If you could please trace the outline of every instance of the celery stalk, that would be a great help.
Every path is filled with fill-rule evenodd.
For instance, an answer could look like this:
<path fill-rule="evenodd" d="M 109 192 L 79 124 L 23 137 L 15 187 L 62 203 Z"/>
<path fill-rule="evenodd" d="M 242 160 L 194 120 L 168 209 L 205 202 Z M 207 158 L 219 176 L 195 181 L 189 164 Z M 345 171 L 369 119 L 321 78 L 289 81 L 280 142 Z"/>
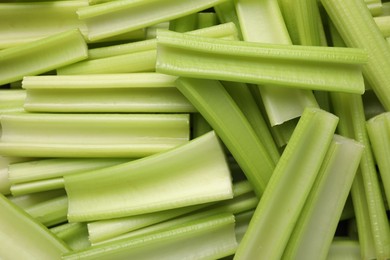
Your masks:
<path fill-rule="evenodd" d="M 218 19 L 215 13 L 213 12 L 200 12 L 197 14 L 198 18 L 197 28 L 199 29 L 206 28 L 217 25 L 218 23 Z"/>
<path fill-rule="evenodd" d="M 232 197 L 231 177 L 221 145 L 214 132 L 210 132 L 174 149 L 127 163 L 85 173 L 64 176 L 65 186 L 69 200 L 68 220 L 72 222 L 114 218 L 147 213 L 227 199 Z M 126 196 L 126 200 L 121 199 Z M 95 207 L 98 202 L 99 206 Z"/>
<path fill-rule="evenodd" d="M 17 112 L 22 112 L 24 111 L 23 107 L 24 101 L 26 97 L 26 91 L 18 89 L 13 89 L 9 90 L 0 90 L 0 114 L 4 113 Z"/>
<path fill-rule="evenodd" d="M 78 29 L 53 35 L 28 43 L 5 49 L 0 51 L 0 66 L 2 69 L 0 72 L 0 85 L 20 80 L 27 75 L 35 75 L 50 71 L 59 67 L 65 66 L 87 58 L 87 47 L 83 37 Z M 59 44 L 63 47 L 58 48 Z"/>
<path fill-rule="evenodd" d="M 26 194 L 39 192 L 64 188 L 63 178 L 54 178 L 52 179 L 48 179 L 30 182 L 21 183 L 17 184 L 12 184 L 10 188 L 12 195 L 17 196 L 18 196 Z"/>
<path fill-rule="evenodd" d="M 0 257 L 4 259 L 61 259 L 62 254 L 70 251 L 70 249 L 44 226 L 35 220 L 25 212 L 2 195 L 0 193 L 0 206 L 1 210 L 0 227 L 0 236 L 2 243 L 0 243 Z"/>
<path fill-rule="evenodd" d="M 5 155 L 44 157 L 124 157 L 137 158 L 165 150 L 187 142 L 189 137 L 189 118 L 187 114 L 54 114 L 32 113 L 22 113 L 20 114 L 10 114 L 1 116 L 2 134 L 0 141 L 0 154 Z"/>
<path fill-rule="evenodd" d="M 88 239 L 88 231 L 86 223 L 66 223 L 64 224 L 55 226 L 49 230 L 62 240 L 74 251 L 82 250 L 91 246 L 91 244 Z"/>
<path fill-rule="evenodd" d="M 376 24 L 379 28 L 382 33 L 383 36 L 385 37 L 389 37 L 390 35 L 390 15 L 386 15 L 388 16 L 384 16 L 374 17 L 374 20 Z"/>
<path fill-rule="evenodd" d="M 32 207 L 37 204 L 41 203 L 50 199 L 58 197 L 63 195 L 67 195 L 64 189 L 57 189 L 59 190 L 54 190 L 35 193 L 31 193 L 23 195 L 17 196 L 8 196 L 8 199 L 15 204 L 20 207 L 24 209 L 31 207 Z"/>
<path fill-rule="evenodd" d="M 22 162 L 30 160 L 29 158 L 17 157 L 6 157 L 0 156 L 0 193 L 4 195 L 7 195 L 11 193 L 10 191 L 11 183 L 9 179 L 9 172 L 8 167 L 13 163 Z"/>
<path fill-rule="evenodd" d="M 80 19 L 86 23 L 88 30 L 88 38 L 93 41 L 101 39 L 122 33 L 127 32 L 165 21 L 167 21 L 184 16 L 212 7 L 217 4 L 225 0 L 199 0 L 195 2 L 190 0 L 181 1 L 173 0 L 155 0 L 151 1 L 135 0 L 119 0 L 96 5 L 79 8 L 77 12 Z"/>
<path fill-rule="evenodd" d="M 170 21 L 169 24 L 169 30 L 180 32 L 186 32 L 197 29 L 198 20 L 198 16 L 197 13 L 193 13 Z"/>
<path fill-rule="evenodd" d="M 229 0 L 222 3 L 218 4 L 214 6 L 214 10 L 217 16 L 220 23 L 234 23 L 237 28 L 239 37 L 241 40 L 242 36 L 241 29 L 233 0 Z"/>
<path fill-rule="evenodd" d="M 345 259 L 354 260 L 358 260 L 362 259 L 362 257 L 360 253 L 360 246 L 358 241 L 350 240 L 336 240 L 331 243 L 330 249 L 327 256 L 327 260 L 347 260 Z"/>
<path fill-rule="evenodd" d="M 364 83 L 360 67 L 366 60 L 366 54 L 359 49 L 285 45 L 268 44 L 221 40 L 167 31 L 158 31 L 158 40 L 156 71 L 163 73 L 180 76 L 242 82 L 258 84 L 267 84 L 286 87 L 357 93 L 364 94 Z"/>
<path fill-rule="evenodd" d="M 272 175 L 246 232 L 236 252 L 234 259 L 280 259 L 287 244 L 290 236 L 312 186 L 327 152 L 335 131 L 338 122 L 338 118 L 332 114 L 316 108 L 307 108 L 302 115 L 293 134 L 282 155 Z"/>

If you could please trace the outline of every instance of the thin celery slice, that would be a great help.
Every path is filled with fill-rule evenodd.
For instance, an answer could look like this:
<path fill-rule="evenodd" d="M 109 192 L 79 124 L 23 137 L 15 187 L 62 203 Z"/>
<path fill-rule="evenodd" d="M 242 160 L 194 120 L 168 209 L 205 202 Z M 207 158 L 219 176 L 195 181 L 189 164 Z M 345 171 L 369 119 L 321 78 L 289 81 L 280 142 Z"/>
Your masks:
<path fill-rule="evenodd" d="M 69 199 L 68 219 L 72 222 L 77 221 L 87 221 L 120 217 L 153 212 L 227 199 L 233 196 L 230 172 L 220 143 L 214 132 L 212 131 L 185 144 L 170 150 L 127 163 L 86 173 L 64 176 L 65 186 Z"/>
<path fill-rule="evenodd" d="M 188 99 L 203 116 L 220 137 L 240 166 L 251 183 L 258 197 L 260 197 L 274 169 L 275 165 L 267 150 L 257 136 L 249 122 L 235 102 L 220 82 L 211 80 L 184 78 L 179 78 L 176 82 L 177 87 Z"/>
<path fill-rule="evenodd" d="M 74 252 L 75 253 L 64 254 L 63 260 L 78 259 L 125 259 L 202 259 L 218 259 L 233 253 L 237 246 L 234 231 L 234 216 L 229 214 L 223 214 L 201 219 L 158 233 L 151 234 L 132 239 L 124 239 Z"/>
<path fill-rule="evenodd" d="M 0 244 L 0 257 L 4 259 L 46 259 L 50 260 L 57 259 L 61 259 L 62 254 L 70 251 L 66 244 L 49 231 L 47 228 L 34 219 L 24 211 L 0 194 L 0 206 L 1 210 L 0 227 L 0 237 L 2 242 Z"/>
<path fill-rule="evenodd" d="M 135 0 L 121 0 L 80 8 L 76 11 L 80 19 L 85 22 L 88 28 L 88 38 L 93 41 L 141 28 L 162 22 L 167 21 L 201 11 L 223 2 L 225 0 L 200 0 L 196 1 L 188 0 L 155 0 L 151 1 Z"/>
<path fill-rule="evenodd" d="M 39 181 L 28 182 L 16 184 L 12 184 L 10 188 L 12 195 L 17 196 L 33 193 L 46 191 L 59 189 L 64 188 L 63 178 L 52 178 L 54 179 L 37 180 Z"/>
<path fill-rule="evenodd" d="M 35 75 L 50 71 L 59 67 L 65 66 L 87 58 L 87 46 L 79 30 L 77 29 L 53 35 L 28 43 L 5 49 L 0 51 L 0 67 L 2 68 L 0 72 L 0 85 L 20 80 L 26 75 Z M 61 45 L 61 49 L 57 47 Z"/>
<path fill-rule="evenodd" d="M 390 15 L 386 15 L 388 16 L 384 16 L 374 17 L 374 20 L 376 24 L 379 28 L 382 33 L 383 36 L 385 37 L 389 37 L 390 35 Z"/>
<path fill-rule="evenodd" d="M 86 223 L 66 223 L 64 224 L 55 226 L 49 230 L 62 240 L 74 251 L 81 250 L 90 247 L 91 245 L 88 238 L 88 231 Z"/>
<path fill-rule="evenodd" d="M 327 260 L 359 260 L 363 259 L 360 253 L 360 245 L 358 241 L 352 240 L 334 240 L 331 245 L 327 256 Z M 365 258 L 368 259 L 370 258 Z"/>
<path fill-rule="evenodd" d="M 375 92 L 384 107 L 388 110 L 390 109 L 390 76 L 390 48 L 375 22 L 364 1 L 358 0 L 347 0 L 343 1 L 335 0 L 321 0 L 322 3 L 335 26 L 341 35 L 347 46 L 351 47 L 360 48 L 366 51 L 368 55 L 368 62 L 363 67 L 363 74 Z"/>
<path fill-rule="evenodd" d="M 332 114 L 316 108 L 307 108 L 302 115 L 293 134 L 282 155 L 272 175 L 246 232 L 235 254 L 235 259 L 280 259 L 287 244 L 295 224 L 297 220 L 327 152 L 329 146 L 331 142 L 338 122 L 338 118 Z"/>
<path fill-rule="evenodd" d="M 361 157 L 364 147 L 359 143 L 351 139 L 335 135 L 320 170 L 307 199 L 284 252 L 283 258 L 290 259 L 326 259 L 329 248 L 331 244 L 354 178 L 360 162 Z"/>
<path fill-rule="evenodd" d="M 366 53 L 360 49 L 308 46 L 301 46 L 274 44 L 267 44 L 237 41 L 229 41 L 161 30 L 158 34 L 156 71 L 163 73 L 186 77 L 206 78 L 219 80 L 236 81 L 258 84 L 267 84 L 292 88 L 311 89 L 357 93 L 364 94 L 364 82 L 360 67 L 366 60 Z"/>
<path fill-rule="evenodd" d="M 2 135 L 0 141 L 0 154 L 7 155 L 39 157 L 118 157 L 137 158 L 166 150 L 188 141 L 189 135 L 189 114 L 55 114 L 33 113 L 21 113 L 18 114 L 1 115 Z"/>
<path fill-rule="evenodd" d="M 14 89 L 7 90 L 9 89 L 5 90 L 0 90 L 0 114 L 4 113 L 17 112 L 23 112 L 23 107 L 24 101 L 26 97 L 26 90 Z"/>

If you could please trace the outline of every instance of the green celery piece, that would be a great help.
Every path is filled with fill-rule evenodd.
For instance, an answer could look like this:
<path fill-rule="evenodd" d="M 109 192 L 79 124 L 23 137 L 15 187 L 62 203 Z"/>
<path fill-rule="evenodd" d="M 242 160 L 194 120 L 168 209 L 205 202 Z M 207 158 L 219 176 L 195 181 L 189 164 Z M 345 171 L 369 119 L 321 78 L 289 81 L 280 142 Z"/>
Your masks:
<path fill-rule="evenodd" d="M 0 244 L 0 257 L 3 259 L 47 259 L 51 260 L 56 259 L 61 259 L 62 254 L 70 251 L 70 250 L 65 243 L 56 237 L 44 226 L 19 207 L 15 205 L 1 194 L 0 195 L 0 206 L 1 210 L 0 227 L 0 237 L 2 242 Z"/>
<path fill-rule="evenodd" d="M 360 253 L 360 247 L 359 242 L 355 240 L 345 239 L 343 240 L 334 240 L 331 245 L 326 259 L 329 260 L 347 260 L 345 259 L 354 260 L 359 260 L 363 259 Z"/>
<path fill-rule="evenodd" d="M 59 189 L 64 188 L 64 185 L 63 178 L 52 178 L 54 179 L 37 180 L 39 181 L 28 182 L 16 184 L 12 184 L 10 188 L 12 195 L 17 196 L 33 193 L 46 191 Z"/>
<path fill-rule="evenodd" d="M 317 108 L 306 108 L 303 113 L 292 136 L 283 153 L 272 175 L 246 232 L 236 252 L 234 259 L 280 259 L 287 244 L 294 227 L 305 204 L 307 197 L 319 171 L 333 137 L 338 122 L 338 118 L 332 114 Z"/>
<path fill-rule="evenodd" d="M 347 0 L 343 1 L 333 0 L 321 0 L 322 3 L 335 26 L 341 35 L 347 46 L 362 49 L 366 51 L 368 55 L 368 62 L 363 67 L 363 75 L 375 92 L 384 107 L 388 110 L 390 109 L 390 77 L 387 76 L 390 74 L 390 50 L 389 46 L 375 22 L 364 1 L 358 0 Z"/>
<path fill-rule="evenodd" d="M 216 201 L 227 199 L 233 196 L 230 172 L 220 143 L 214 132 L 212 131 L 187 143 L 170 150 L 127 163 L 85 173 L 64 176 L 65 186 L 69 200 L 68 218 L 70 222 L 85 221 L 114 218 L 147 213 Z M 121 199 L 126 196 L 126 200 Z"/>
<path fill-rule="evenodd" d="M 88 30 L 88 39 L 94 41 L 145 27 L 162 22 L 167 21 L 191 14 L 212 7 L 217 4 L 221 3 L 225 0 L 200 0 L 196 1 L 188 0 L 154 0 L 150 1 L 138 0 L 119 0 L 101 4 L 84 7 L 78 9 L 77 13 L 80 19 L 86 23 Z"/>
<path fill-rule="evenodd" d="M 300 46 L 277 44 L 268 44 L 249 42 L 221 40 L 163 30 L 158 31 L 156 72 L 185 77 L 203 78 L 219 80 L 235 81 L 258 84 L 266 84 L 296 88 L 357 93 L 364 94 L 364 82 L 360 67 L 366 60 L 366 53 L 360 49 L 308 46 Z"/>
<path fill-rule="evenodd" d="M 240 22 L 243 32 L 243 37 L 245 41 L 254 42 L 280 44 L 284 44 L 291 45 L 291 40 L 289 35 L 279 7 L 277 1 L 271 0 L 262 0 L 258 1 L 250 0 L 236 0 L 235 4 Z M 306 106 L 318 107 L 312 91 L 299 89 L 277 88 L 271 86 L 263 85 L 258 87 L 261 93 L 261 98 L 270 122 L 272 126 L 280 125 L 301 115 Z"/>
<path fill-rule="evenodd" d="M 237 28 L 239 37 L 241 40 L 242 36 L 241 29 L 233 0 L 228 0 L 224 2 L 214 6 L 214 10 L 217 16 L 220 23 L 234 23 Z"/>
<path fill-rule="evenodd" d="M 0 66 L 2 69 L 0 72 L 0 85 L 20 80 L 26 75 L 35 75 L 50 71 L 57 68 L 68 65 L 87 58 L 87 46 L 82 35 L 78 29 L 49 36 L 32 42 L 5 49 L 0 51 Z"/>
<path fill-rule="evenodd" d="M 364 146 L 354 140 L 337 135 L 335 135 L 316 179 L 289 240 L 283 255 L 283 259 L 326 259 L 331 244 L 354 178 L 360 162 Z"/>
<path fill-rule="evenodd" d="M 169 21 L 169 30 L 175 31 L 178 32 L 186 32 L 191 31 L 197 29 L 198 20 L 198 16 L 197 13 L 193 13 L 188 15 Z"/>
<path fill-rule="evenodd" d="M 8 167 L 13 163 L 22 162 L 30 160 L 29 158 L 17 157 L 6 157 L 0 156 L 0 193 L 4 195 L 7 195 L 11 193 L 10 191 L 11 183 L 9 179 L 9 174 Z"/>
<path fill-rule="evenodd" d="M 0 154 L 9 156 L 44 157 L 112 157 L 138 158 L 166 150 L 187 142 L 189 137 L 189 114 L 55 114 L 33 113 L 21 113 L 19 114 L 10 114 L 1 116 L 2 134 L 0 141 Z"/>
<path fill-rule="evenodd" d="M 163 22 L 149 26 L 145 28 L 146 34 L 145 39 L 155 39 L 157 35 L 157 30 L 160 29 L 169 29 L 169 21 L 165 21 L 167 22 Z"/>
<path fill-rule="evenodd" d="M 174 82 L 176 77 L 155 73 L 146 73 L 110 74 L 88 75 L 56 75 L 23 77 L 22 86 L 27 91 L 27 95 L 24 105 L 25 110 L 31 112 L 64 112 L 68 113 L 75 112 L 106 112 L 159 113 L 184 113 L 197 112 L 194 108 L 176 88 Z"/>
<path fill-rule="evenodd" d="M 248 120 L 230 95 L 219 81 L 208 80 L 204 79 L 179 78 L 176 82 L 176 86 L 201 114 L 216 132 L 238 163 L 252 185 L 257 196 L 260 197 L 264 190 L 275 166 L 275 164 L 269 154 L 267 149 L 259 139 Z"/>
<path fill-rule="evenodd" d="M 28 208 L 48 200 L 54 198 L 64 195 L 66 195 L 66 193 L 64 189 L 57 189 L 59 190 L 54 190 L 35 193 L 33 193 L 17 196 L 8 196 L 8 199 L 18 206 L 24 209 Z"/>
<path fill-rule="evenodd" d="M 234 216 L 230 214 L 223 214 L 201 219 L 158 233 L 151 234 L 132 239 L 132 238 L 116 241 L 98 246 L 91 247 L 84 250 L 64 254 L 63 260 L 78 259 L 125 259 L 216 259 L 233 254 L 237 246 L 234 230 Z"/>
<path fill-rule="evenodd" d="M 211 126 L 208 123 L 200 113 L 192 113 L 191 116 L 191 130 L 192 128 L 191 135 L 191 139 L 198 137 L 212 130 Z"/>
<path fill-rule="evenodd" d="M 50 228 L 50 231 L 56 235 L 56 236 L 62 240 L 74 251 L 81 250 L 90 247 L 91 245 L 88 238 L 88 231 L 86 223 L 66 223 L 64 224 L 58 225 L 52 228 Z"/>
<path fill-rule="evenodd" d="M 390 126 L 390 122 L 389 113 L 387 112 L 376 116 L 371 119 L 367 121 L 367 130 L 372 148 L 379 171 L 386 196 L 387 204 L 390 205 L 390 167 L 388 155 L 390 152 L 390 140 L 389 136 Z"/>
<path fill-rule="evenodd" d="M 0 90 L 0 114 L 7 113 L 18 112 L 22 112 L 24 111 L 23 107 L 24 101 L 26 97 L 26 92 L 25 90 L 17 89 L 4 89 Z"/>
<path fill-rule="evenodd" d="M 249 211 L 248 211 L 235 215 L 236 223 L 235 230 L 237 242 L 239 243 L 241 242 L 244 235 L 248 228 L 250 221 L 252 218 L 255 210 L 251 210 Z"/>
<path fill-rule="evenodd" d="M 0 31 L 2 32 L 2 36 L 0 40 L 0 49 L 3 49 L 30 42 L 69 30 L 79 28 L 84 35 L 87 30 L 86 26 L 82 21 L 78 19 L 76 12 L 78 8 L 88 6 L 88 0 L 75 0 L 73 1 L 47 1 L 39 2 L 35 1 L 27 3 L 26 2 L 10 3 L 0 3 Z"/>
<path fill-rule="evenodd" d="M 389 37 L 390 35 L 390 15 L 386 15 L 388 16 L 384 16 L 374 17 L 374 20 L 376 24 L 379 28 L 382 33 L 383 36 L 385 37 Z"/>
<path fill-rule="evenodd" d="M 197 27 L 199 29 L 205 28 L 217 25 L 219 23 L 216 14 L 213 12 L 200 12 L 198 13 L 197 14 L 198 18 L 198 22 Z"/>

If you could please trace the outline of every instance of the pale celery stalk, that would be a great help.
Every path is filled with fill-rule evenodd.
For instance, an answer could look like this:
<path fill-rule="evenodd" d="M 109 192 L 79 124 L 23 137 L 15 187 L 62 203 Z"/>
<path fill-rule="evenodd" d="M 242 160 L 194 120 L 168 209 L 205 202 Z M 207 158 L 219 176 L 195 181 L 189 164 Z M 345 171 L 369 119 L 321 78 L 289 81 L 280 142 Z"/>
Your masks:
<path fill-rule="evenodd" d="M 58 157 L 117 157 L 137 158 L 166 150 L 188 141 L 189 135 L 189 114 L 55 114 L 33 113 L 21 113 L 18 114 L 1 115 L 2 135 L 0 141 L 0 154 L 11 156 Z"/>
<path fill-rule="evenodd" d="M 335 135 L 316 179 L 310 192 L 283 254 L 283 259 L 321 259 L 325 260 L 331 244 L 354 178 L 359 164 L 364 147 L 359 143 L 351 139 Z"/>
<path fill-rule="evenodd" d="M 331 245 L 326 259 L 329 260 L 354 260 L 369 259 L 367 258 L 362 258 L 361 254 L 360 253 L 360 245 L 358 241 L 345 239 L 346 240 L 334 240 Z"/>
<path fill-rule="evenodd" d="M 56 236 L 62 240 L 74 251 L 81 250 L 87 248 L 91 246 L 91 244 L 88 239 L 88 231 L 86 223 L 67 223 L 59 225 L 58 225 L 52 228 L 50 228 L 50 231 L 56 235 Z"/>
<path fill-rule="evenodd" d="M 9 174 L 8 167 L 13 163 L 22 162 L 30 160 L 29 158 L 17 157 L 6 157 L 0 156 L 0 193 L 4 195 L 7 195 L 11 193 L 10 191 L 11 183 L 9 179 Z"/>
<path fill-rule="evenodd" d="M 217 16 L 220 23 L 230 23 L 230 22 L 234 23 L 237 28 L 239 37 L 241 40 L 242 36 L 241 29 L 233 0 L 229 0 L 222 3 L 218 4 L 214 6 L 214 10 Z"/>
<path fill-rule="evenodd" d="M 8 196 L 8 199 L 18 206 L 24 209 L 30 207 L 48 200 L 57 197 L 67 194 L 66 193 L 64 189 L 59 189 L 57 190 L 47 191 L 43 192 L 26 194 L 27 195 L 15 196 Z"/>
<path fill-rule="evenodd" d="M 163 22 L 149 26 L 145 28 L 146 34 L 145 39 L 155 39 L 157 35 L 157 30 L 162 29 L 169 29 L 169 21 L 165 21 L 167 22 Z"/>
<path fill-rule="evenodd" d="M 0 85 L 20 80 L 26 75 L 35 75 L 53 70 L 59 67 L 65 66 L 87 58 L 87 46 L 82 35 L 78 29 L 49 36 L 32 42 L 5 49 L 0 51 L 0 67 L 2 68 L 0 72 Z"/>
<path fill-rule="evenodd" d="M 222 147 L 215 133 L 212 131 L 185 144 L 170 150 L 127 163 L 85 173 L 64 176 L 65 186 L 69 200 L 68 218 L 70 222 L 79 221 L 88 221 L 102 219 L 107 219 L 147 213 L 222 200 L 233 197 L 231 177 Z M 126 200 L 121 199 L 125 196 Z"/>
<path fill-rule="evenodd" d="M 360 49 L 293 45 L 254 43 L 256 42 L 229 41 L 173 32 L 172 31 L 160 30 L 158 34 L 156 71 L 159 72 L 178 76 L 242 82 L 258 84 L 269 84 L 275 87 L 282 86 L 291 88 L 310 89 L 357 93 L 364 94 L 364 82 L 360 67 L 366 60 L 366 53 Z"/>
<path fill-rule="evenodd" d="M 235 0 L 235 4 L 242 31 L 244 40 L 252 42 L 256 42 L 280 44 L 286 44 L 291 45 L 291 40 L 284 21 L 279 7 L 277 1 L 271 0 L 262 0 L 258 1 L 250 0 Z M 285 122 L 300 116 L 306 106 L 318 107 L 312 92 L 308 90 L 277 88 L 271 86 L 263 85 L 258 87 L 261 93 L 261 98 L 270 122 L 271 126 L 280 125 Z"/>
<path fill-rule="evenodd" d="M 169 24 L 169 30 L 175 31 L 178 32 L 186 32 L 197 29 L 198 21 L 198 17 L 197 13 L 193 13 L 170 21 Z"/>
<path fill-rule="evenodd" d="M 214 26 L 218 24 L 218 19 L 215 13 L 213 12 L 200 12 L 197 14 L 198 18 L 197 28 L 200 29 L 209 27 Z"/>
<path fill-rule="evenodd" d="M 6 89 L 4 90 L 0 90 L 0 114 L 4 113 L 17 112 L 23 112 L 23 107 L 24 101 L 26 97 L 26 91 L 18 89 Z"/>
<path fill-rule="evenodd" d="M 50 1 L 23 3 L 22 2 L 16 3 L 0 3 L 0 31 L 2 32 L 2 36 L 0 39 L 0 49 L 3 49 L 30 42 L 55 34 L 72 29 L 79 29 L 85 34 L 87 29 L 85 23 L 78 19 L 76 12 L 78 8 L 88 6 L 88 0 L 75 0 L 73 1 Z"/>
<path fill-rule="evenodd" d="M 177 87 L 203 116 L 210 125 L 216 132 L 236 160 L 251 183 L 257 196 L 260 197 L 264 190 L 275 166 L 275 164 L 264 145 L 259 139 L 248 120 L 233 99 L 220 82 L 216 81 L 201 79 L 179 78 L 176 82 Z"/>
<path fill-rule="evenodd" d="M 16 184 L 12 184 L 10 188 L 12 195 L 17 196 L 33 193 L 46 191 L 59 189 L 64 188 L 63 178 L 52 178 L 54 179 L 37 180 L 39 181 L 28 182 Z"/>
<path fill-rule="evenodd" d="M 76 11 L 80 19 L 86 23 L 88 30 L 88 39 L 92 41 L 101 39 L 142 28 L 162 22 L 167 21 L 191 14 L 212 7 L 217 4 L 221 3 L 225 0 L 200 0 L 196 1 L 188 0 L 154 0 L 150 1 L 136 0 L 119 0 L 101 4 L 80 8 Z"/>
<path fill-rule="evenodd" d="M 389 37 L 390 35 L 390 15 L 386 15 L 388 16 L 384 16 L 374 17 L 374 20 L 376 24 L 379 28 L 381 32 L 384 37 Z"/>
<path fill-rule="evenodd" d="M 174 81 L 176 77 L 155 73 L 130 73 L 126 74 L 110 74 L 88 75 L 60 75 L 24 77 L 22 84 L 23 88 L 27 90 L 27 96 L 23 106 L 25 110 L 31 112 L 101 112 L 156 113 L 185 113 L 196 112 L 194 108 L 188 101 L 175 87 Z"/>
<path fill-rule="evenodd" d="M 280 259 L 287 244 L 296 222 L 305 203 L 308 195 L 322 164 L 331 142 L 338 122 L 338 118 L 332 114 L 316 108 L 306 108 L 303 113 L 292 136 L 283 153 L 272 175 L 246 232 L 235 254 L 235 259 Z"/>
<path fill-rule="evenodd" d="M 379 173 L 381 177 L 382 182 L 388 205 L 390 205 L 390 166 L 389 161 L 388 154 L 390 154 L 390 137 L 389 139 L 390 124 L 389 113 L 384 113 L 379 115 L 378 115 L 367 121 L 367 130 L 375 158 L 379 169 Z"/>
<path fill-rule="evenodd" d="M 71 251 L 64 242 L 59 239 L 44 226 L 19 207 L 15 205 L 2 195 L 0 193 L 0 206 L 1 210 L 0 227 L 0 237 L 2 242 L 0 244 L 0 257 L 3 259 L 61 259 L 62 254 Z"/>
<path fill-rule="evenodd" d="M 375 22 L 364 1 L 358 0 L 347 0 L 343 1 L 333 0 L 321 0 L 322 3 L 335 26 L 341 35 L 347 46 L 363 49 L 368 53 L 368 62 L 363 67 L 363 74 L 375 92 L 384 107 L 388 110 L 390 109 L 390 77 L 387 76 L 390 74 L 390 50 L 389 46 Z"/>
<path fill-rule="evenodd" d="M 134 238 L 124 239 L 101 245 L 88 248 L 84 250 L 64 254 L 63 260 L 78 259 L 139 259 L 218 259 L 233 254 L 237 246 L 234 230 L 234 216 L 229 214 L 224 214 L 196 220 L 192 222 L 160 232 Z"/>

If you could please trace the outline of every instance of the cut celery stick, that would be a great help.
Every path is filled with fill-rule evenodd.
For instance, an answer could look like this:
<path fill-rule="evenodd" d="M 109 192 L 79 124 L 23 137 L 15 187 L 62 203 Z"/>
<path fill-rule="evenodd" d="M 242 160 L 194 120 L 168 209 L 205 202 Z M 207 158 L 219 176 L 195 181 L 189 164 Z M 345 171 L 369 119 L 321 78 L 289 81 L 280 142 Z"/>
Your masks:
<path fill-rule="evenodd" d="M 87 58 L 87 46 L 79 30 L 77 29 L 53 35 L 28 43 L 5 49 L 0 51 L 0 66 L 2 69 L 0 72 L 0 85 L 20 80 L 27 75 L 35 75 L 53 70 L 59 67 L 65 66 Z M 61 45 L 61 49 L 57 47 Z"/>
<path fill-rule="evenodd" d="M 55 178 L 51 179 L 48 179 L 30 182 L 21 183 L 17 184 L 12 184 L 10 188 L 12 195 L 17 196 L 33 193 L 51 190 L 54 190 L 64 188 L 63 178 Z"/>
<path fill-rule="evenodd" d="M 242 36 L 241 29 L 239 22 L 234 3 L 232 0 L 229 0 L 214 6 L 214 10 L 217 16 L 220 23 L 234 23 L 238 31 L 238 35 L 241 40 Z"/>
<path fill-rule="evenodd" d="M 55 226 L 55 227 L 49 229 L 53 233 L 67 244 L 71 249 L 75 251 L 80 250 L 87 248 L 91 246 L 91 244 L 88 239 L 88 231 L 86 223 L 66 223 L 64 224 Z"/>
<path fill-rule="evenodd" d="M 383 36 L 385 37 L 389 37 L 390 35 L 390 15 L 386 15 L 388 16 L 384 16 L 374 17 L 374 20 L 376 24 L 379 28 L 382 33 Z"/>
<path fill-rule="evenodd" d="M 235 259 L 280 259 L 297 220 L 324 159 L 334 134 L 338 120 L 338 118 L 332 114 L 316 108 L 307 108 L 302 115 L 293 134 L 282 155 L 272 175 L 246 232 L 235 254 Z"/>
<path fill-rule="evenodd" d="M 0 141 L 0 154 L 11 156 L 60 157 L 117 157 L 138 158 L 169 149 L 188 141 L 189 135 L 189 114 L 56 114 L 22 113 L 20 114 L 10 114 L 1 116 L 2 134 Z"/>
<path fill-rule="evenodd" d="M 234 230 L 234 215 L 224 214 L 201 219 L 158 233 L 151 234 L 132 239 L 126 239 L 96 246 L 83 250 L 64 254 L 63 260 L 78 259 L 124 259 L 201 259 L 218 259 L 233 254 L 237 246 Z"/>
<path fill-rule="evenodd" d="M 296 88 L 357 93 L 364 94 L 364 82 L 360 67 L 366 60 L 366 53 L 359 49 L 309 46 L 302 46 L 254 43 L 238 41 L 229 41 L 161 30 L 158 34 L 156 71 L 163 73 L 186 77 L 203 78 L 261 84 L 266 84 Z"/>
<path fill-rule="evenodd" d="M 115 74 L 83 75 L 41 76 L 25 77 L 22 82 L 22 86 L 26 89 L 27 95 L 24 105 L 25 110 L 31 112 L 106 112 L 159 113 L 185 113 L 196 112 L 195 108 L 191 105 L 185 97 L 176 89 L 174 82 L 176 77 L 155 73 L 130 73 L 128 74 Z"/>
<path fill-rule="evenodd" d="M 7 195 L 11 193 L 10 191 L 11 183 L 9 179 L 9 174 L 8 167 L 13 163 L 22 162 L 32 160 L 28 158 L 18 157 L 6 157 L 0 156 L 0 193 L 4 195 Z"/>
<path fill-rule="evenodd" d="M 0 49 L 3 49 L 30 42 L 55 34 L 72 29 L 79 29 L 85 34 L 87 29 L 85 23 L 78 19 L 76 12 L 78 8 L 88 6 L 88 0 L 75 0 L 73 1 L 50 1 L 23 3 L 4 3 L 4 0 L 0 5 L 0 31 L 2 32 L 0 40 Z"/>
<path fill-rule="evenodd" d="M 354 178 L 360 162 L 361 157 L 364 147 L 359 143 L 351 139 L 335 135 L 320 170 L 307 199 L 284 252 L 283 258 L 288 259 L 321 259 L 325 260 L 331 244 Z"/>
<path fill-rule="evenodd" d="M 238 106 L 220 82 L 216 81 L 201 79 L 179 78 L 176 82 L 177 87 L 195 107 L 202 115 L 216 132 L 238 163 L 251 183 L 258 197 L 260 197 L 274 169 L 275 165 L 267 150 L 254 131 L 252 127 Z"/>
<path fill-rule="evenodd" d="M 72 222 L 114 218 L 147 213 L 216 201 L 227 199 L 233 197 L 231 178 L 227 163 L 221 145 L 214 132 L 210 132 L 174 149 L 131 162 L 86 173 L 64 176 L 65 186 L 69 199 L 68 220 Z M 156 178 L 160 181 L 155 182 Z"/>
<path fill-rule="evenodd" d="M 0 114 L 5 113 L 19 112 L 23 112 L 24 111 L 23 107 L 24 101 L 26 97 L 26 92 L 23 90 L 17 89 L 13 89 L 7 90 L 9 89 L 5 90 L 0 90 Z"/>
<path fill-rule="evenodd" d="M 186 32 L 197 29 L 198 21 L 198 17 L 197 13 L 193 13 L 170 21 L 169 24 L 169 30 L 175 31 L 178 32 Z"/>
<path fill-rule="evenodd" d="M 199 0 L 195 2 L 191 0 L 180 1 L 176 0 L 155 0 L 151 1 L 135 0 L 121 0 L 80 8 L 78 9 L 77 13 L 80 19 L 86 23 L 88 30 L 88 38 L 92 41 L 102 39 L 122 33 L 127 32 L 184 16 L 212 7 L 217 4 L 221 3 L 225 0 Z"/>
<path fill-rule="evenodd" d="M 57 259 L 61 259 L 62 254 L 71 251 L 64 242 L 57 238 L 44 226 L 34 219 L 24 211 L 0 194 L 0 206 L 1 210 L 0 227 L 0 235 L 1 239 L 0 248 L 0 257 L 3 259 L 46 259 L 50 260 Z"/>
<path fill-rule="evenodd" d="M 360 253 L 360 246 L 358 241 L 354 240 L 334 240 L 331 245 L 326 259 L 329 260 L 359 260 L 363 259 Z"/>
<path fill-rule="evenodd" d="M 387 76 L 390 74 L 390 50 L 389 46 L 375 22 L 364 1 L 356 0 L 347 0 L 343 1 L 335 0 L 321 0 L 322 3 L 335 26 L 341 35 L 347 46 L 351 47 L 360 48 L 366 51 L 368 55 L 368 62 L 363 67 L 363 74 L 375 92 L 384 107 L 388 110 L 390 109 L 390 77 Z"/>
<path fill-rule="evenodd" d="M 197 28 L 200 29 L 209 27 L 214 26 L 218 24 L 218 19 L 215 13 L 213 12 L 200 12 L 197 14 L 198 18 Z"/>

